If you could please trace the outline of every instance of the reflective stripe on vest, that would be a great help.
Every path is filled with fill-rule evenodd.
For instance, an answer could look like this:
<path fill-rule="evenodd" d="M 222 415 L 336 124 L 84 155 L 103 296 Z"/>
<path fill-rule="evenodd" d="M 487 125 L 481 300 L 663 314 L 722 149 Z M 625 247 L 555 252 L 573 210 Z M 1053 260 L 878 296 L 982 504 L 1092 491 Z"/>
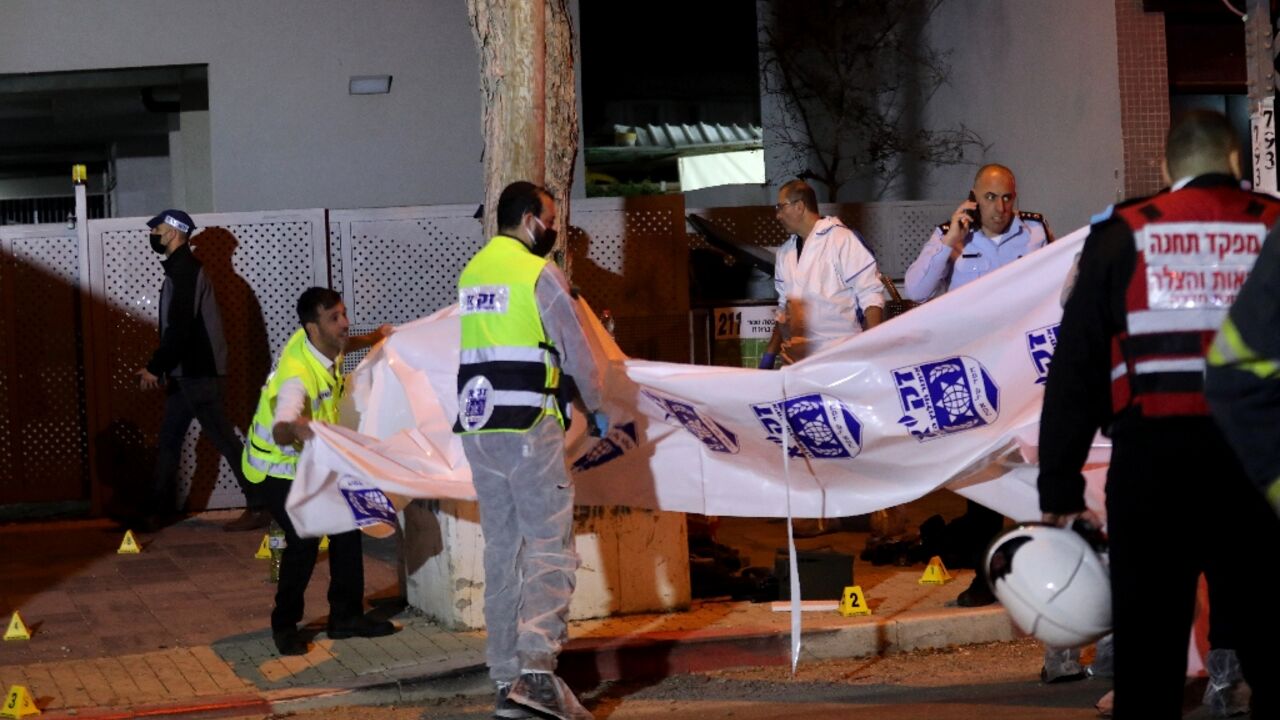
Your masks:
<path fill-rule="evenodd" d="M 1145 417 L 1197 416 L 1209 414 L 1204 394 L 1205 355 L 1215 334 L 1253 264 L 1269 228 L 1280 215 L 1280 204 L 1255 194 L 1224 186 L 1220 187 L 1189 187 L 1115 210 L 1115 215 L 1131 228 L 1136 254 L 1134 270 L 1125 293 L 1126 330 L 1111 339 L 1112 408 L 1115 413 L 1134 407 Z"/>
<path fill-rule="evenodd" d="M 270 428 L 254 421 L 253 426 L 253 439 L 257 440 L 260 446 L 274 444 L 273 434 Z M 279 448 L 280 452 L 286 455 L 299 455 L 301 452 L 292 446 Z"/>
<path fill-rule="evenodd" d="M 470 260 L 459 279 L 459 303 L 462 314 L 458 380 L 458 415 L 453 430 L 458 433 L 528 430 L 549 414 L 565 425 L 555 396 L 561 382 L 557 353 L 546 336 L 536 298 L 536 283 L 548 260 L 533 255 L 521 241 L 499 234 Z"/>
<path fill-rule="evenodd" d="M 332 370 L 326 368 L 311 351 L 304 330 L 300 329 L 289 340 L 282 351 L 274 369 L 264 385 L 255 414 L 251 423 L 242 459 L 242 469 L 249 482 L 260 483 L 268 476 L 290 478 L 295 476 L 300 449 L 292 446 L 280 447 L 275 442 L 271 428 L 274 424 L 277 397 L 282 386 L 290 379 L 297 379 L 302 382 L 309 400 L 309 417 L 313 420 L 331 423 L 337 423 L 339 405 L 343 392 L 343 379 L 341 375 L 342 356 L 335 360 Z"/>
<path fill-rule="evenodd" d="M 1208 354 L 1209 364 L 1216 367 L 1232 366 L 1265 380 L 1280 374 L 1280 362 L 1264 357 L 1245 342 L 1233 320 L 1228 316 L 1215 338 Z"/>

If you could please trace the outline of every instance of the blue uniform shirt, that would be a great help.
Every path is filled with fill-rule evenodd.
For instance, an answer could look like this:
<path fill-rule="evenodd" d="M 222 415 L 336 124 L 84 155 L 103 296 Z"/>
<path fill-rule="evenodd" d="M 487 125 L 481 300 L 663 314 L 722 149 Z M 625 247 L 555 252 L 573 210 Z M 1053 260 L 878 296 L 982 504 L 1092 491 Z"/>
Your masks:
<path fill-rule="evenodd" d="M 980 230 L 970 230 L 966 235 L 963 253 L 952 263 L 950 257 L 951 249 L 941 242 L 949 224 L 938 226 L 906 273 L 904 295 L 912 301 L 923 301 L 949 290 L 957 288 L 1015 260 L 1051 241 L 1052 237 L 1041 215 L 1028 212 L 1019 212 L 1005 232 L 996 238 L 990 238 Z"/>

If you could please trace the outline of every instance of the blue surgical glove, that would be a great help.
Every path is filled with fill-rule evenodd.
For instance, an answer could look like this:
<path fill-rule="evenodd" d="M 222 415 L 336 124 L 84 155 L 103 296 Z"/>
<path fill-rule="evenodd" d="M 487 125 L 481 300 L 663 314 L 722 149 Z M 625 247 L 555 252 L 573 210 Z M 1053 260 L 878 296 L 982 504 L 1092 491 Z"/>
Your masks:
<path fill-rule="evenodd" d="M 776 354 L 771 352 L 766 352 L 761 357 L 758 365 L 758 369 L 773 369 L 776 359 Z"/>
<path fill-rule="evenodd" d="M 588 429 L 589 435 L 593 437 L 604 437 L 607 433 L 609 429 L 609 420 L 606 414 L 602 411 L 594 411 L 587 414 Z"/>

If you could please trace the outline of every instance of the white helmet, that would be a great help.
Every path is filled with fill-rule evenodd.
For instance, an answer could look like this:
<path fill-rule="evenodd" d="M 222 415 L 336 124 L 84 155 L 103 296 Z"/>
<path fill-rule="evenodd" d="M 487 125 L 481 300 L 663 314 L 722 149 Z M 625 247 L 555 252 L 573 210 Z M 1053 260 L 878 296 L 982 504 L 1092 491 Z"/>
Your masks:
<path fill-rule="evenodd" d="M 1045 524 L 1026 524 L 1012 529 L 996 539 L 988 550 L 985 561 L 991 588 L 1019 628 L 1052 648 L 1077 647 L 1091 643 L 1111 631 L 1111 592 L 1107 567 L 1098 552 L 1077 532 Z"/>

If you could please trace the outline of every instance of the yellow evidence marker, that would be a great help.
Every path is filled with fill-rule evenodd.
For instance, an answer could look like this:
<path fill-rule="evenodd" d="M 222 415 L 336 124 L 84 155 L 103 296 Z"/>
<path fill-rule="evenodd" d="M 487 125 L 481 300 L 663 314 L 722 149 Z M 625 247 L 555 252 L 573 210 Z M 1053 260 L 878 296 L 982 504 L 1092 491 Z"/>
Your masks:
<path fill-rule="evenodd" d="M 142 551 L 136 540 L 131 530 L 127 530 L 117 551 L 118 554 L 137 554 Z"/>
<path fill-rule="evenodd" d="M 0 717 L 13 718 L 17 719 L 25 716 L 41 714 L 36 706 L 27 687 L 20 685 L 11 686 L 4 704 L 0 709 Z"/>
<path fill-rule="evenodd" d="M 862 589 L 859 585 L 844 587 L 841 601 L 838 610 L 841 615 L 846 617 L 866 615 L 871 615 L 872 611 L 867 604 L 865 596 Z"/>
<path fill-rule="evenodd" d="M 269 539 L 269 534 L 264 534 L 260 545 L 255 555 L 255 559 L 272 559 Z"/>
<path fill-rule="evenodd" d="M 933 556 L 918 581 L 919 584 L 934 584 L 941 585 L 953 580 L 948 572 L 939 556 Z"/>
<path fill-rule="evenodd" d="M 13 614 L 3 639 L 6 641 L 13 640 L 31 640 L 30 632 L 16 610 Z"/>

